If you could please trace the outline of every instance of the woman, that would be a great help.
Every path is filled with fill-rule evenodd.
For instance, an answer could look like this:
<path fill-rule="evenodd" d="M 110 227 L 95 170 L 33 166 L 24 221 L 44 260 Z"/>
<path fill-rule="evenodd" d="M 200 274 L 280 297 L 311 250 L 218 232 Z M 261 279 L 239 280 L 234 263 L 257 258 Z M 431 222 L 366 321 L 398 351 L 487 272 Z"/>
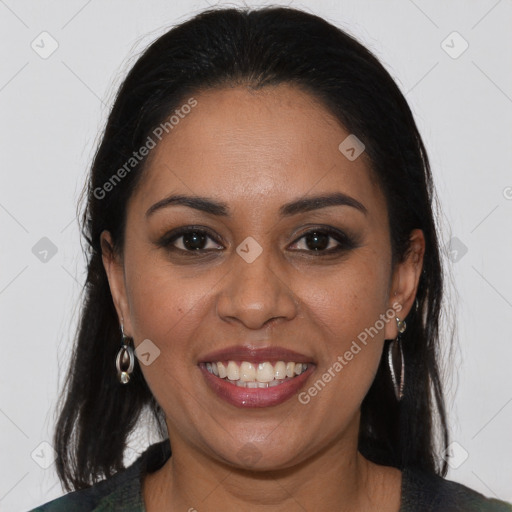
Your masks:
<path fill-rule="evenodd" d="M 370 52 L 345 33 L 317 17 L 288 7 L 253 10 L 222 9 L 205 12 L 162 35 L 140 57 L 119 91 L 92 168 L 82 228 L 90 249 L 86 292 L 76 346 L 55 435 L 58 474 L 69 494 L 35 510 L 342 511 L 512 510 L 511 506 L 444 479 L 448 465 L 441 456 L 448 444 L 447 420 L 438 366 L 438 326 L 443 294 L 443 278 L 433 210 L 434 190 L 426 152 L 407 103 L 388 73 Z M 155 419 L 163 440 L 149 447 L 127 470 L 122 464 L 126 442 L 147 407 Z M 440 429 L 443 446 L 435 446 L 434 429 Z"/>

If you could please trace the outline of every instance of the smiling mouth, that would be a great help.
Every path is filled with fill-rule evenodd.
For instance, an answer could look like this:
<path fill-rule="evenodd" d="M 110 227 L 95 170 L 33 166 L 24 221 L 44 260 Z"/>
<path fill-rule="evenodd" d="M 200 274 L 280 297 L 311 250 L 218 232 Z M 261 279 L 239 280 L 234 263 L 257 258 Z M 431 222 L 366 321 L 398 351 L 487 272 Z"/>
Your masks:
<path fill-rule="evenodd" d="M 209 373 L 235 386 L 245 388 L 266 388 L 278 386 L 296 378 L 307 370 L 309 365 L 308 363 L 300 363 L 280 361 L 272 363 L 268 361 L 257 363 L 253 363 L 246 361 L 223 361 L 200 363 Z"/>

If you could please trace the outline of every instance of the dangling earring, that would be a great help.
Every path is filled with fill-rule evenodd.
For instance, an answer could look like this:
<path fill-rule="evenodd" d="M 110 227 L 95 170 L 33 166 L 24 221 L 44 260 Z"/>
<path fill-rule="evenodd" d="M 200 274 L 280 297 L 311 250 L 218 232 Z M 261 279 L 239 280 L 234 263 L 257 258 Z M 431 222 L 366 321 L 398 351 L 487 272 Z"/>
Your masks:
<path fill-rule="evenodd" d="M 396 318 L 397 326 L 399 333 L 396 338 L 389 344 L 388 351 L 388 361 L 392 380 L 395 394 L 397 401 L 401 400 L 403 396 L 405 372 L 404 359 L 400 336 L 406 329 L 406 325 L 405 321 L 401 321 L 397 316 Z M 395 366 L 394 362 L 398 356 L 400 359 L 401 368 L 400 373 L 400 384 L 398 381 L 395 371 Z"/>
<path fill-rule="evenodd" d="M 122 338 L 121 347 L 117 353 L 116 364 L 118 379 L 122 384 L 127 384 L 133 371 L 135 362 L 135 358 L 133 349 L 129 343 L 132 339 L 124 334 L 123 324 L 121 323 Z"/>

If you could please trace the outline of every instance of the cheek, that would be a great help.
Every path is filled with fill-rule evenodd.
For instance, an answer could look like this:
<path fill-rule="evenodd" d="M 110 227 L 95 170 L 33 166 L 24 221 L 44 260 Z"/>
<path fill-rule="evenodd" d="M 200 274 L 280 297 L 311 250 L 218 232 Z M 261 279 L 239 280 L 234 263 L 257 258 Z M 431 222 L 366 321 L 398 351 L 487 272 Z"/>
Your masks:
<path fill-rule="evenodd" d="M 163 264 L 161 258 L 159 262 L 147 260 L 131 267 L 141 269 L 140 273 L 127 271 L 127 287 L 131 319 L 136 340 L 150 339 L 160 348 L 163 357 L 172 357 L 175 361 L 178 353 L 183 352 L 187 346 L 190 351 L 189 343 L 194 337 L 194 332 L 203 316 L 213 285 L 207 276 L 183 279 L 177 276 L 170 265 Z M 181 355 L 180 360 L 185 356 Z"/>
<path fill-rule="evenodd" d="M 328 273 L 308 273 L 301 280 L 302 286 L 300 292 L 303 303 L 320 324 L 325 327 L 327 337 L 338 341 L 343 348 L 348 337 L 355 337 L 366 328 L 374 325 L 380 314 L 385 312 L 389 292 L 387 287 L 388 273 L 385 264 L 374 258 L 356 258 L 348 264 Z"/>
<path fill-rule="evenodd" d="M 158 402 L 165 405 L 166 412 L 174 410 L 187 411 L 187 400 L 190 400 L 189 379 L 193 378 L 195 349 L 194 340 L 198 340 L 197 329 L 204 321 L 204 313 L 210 287 L 199 279 L 179 280 L 169 267 L 164 271 L 158 270 L 158 265 L 153 266 L 147 265 L 147 271 L 133 277 L 128 285 L 132 323 L 134 332 L 135 346 L 145 343 L 157 356 L 151 359 L 150 364 L 144 364 L 143 358 L 139 358 L 140 366 L 147 383 Z M 148 339 L 152 342 L 148 346 Z"/>
<path fill-rule="evenodd" d="M 326 277 L 317 277 L 314 287 L 305 285 L 302 295 L 308 313 L 317 326 L 318 336 L 323 342 L 321 363 L 318 369 L 316 379 L 334 383 L 328 385 L 324 403 L 337 404 L 344 410 L 352 410 L 363 399 L 373 380 L 381 358 L 386 323 L 394 319 L 386 316 L 388 271 L 384 262 L 373 257 L 354 259 L 351 263 Z M 320 383 L 313 394 L 324 388 Z M 311 285 L 311 276 L 308 281 Z"/>

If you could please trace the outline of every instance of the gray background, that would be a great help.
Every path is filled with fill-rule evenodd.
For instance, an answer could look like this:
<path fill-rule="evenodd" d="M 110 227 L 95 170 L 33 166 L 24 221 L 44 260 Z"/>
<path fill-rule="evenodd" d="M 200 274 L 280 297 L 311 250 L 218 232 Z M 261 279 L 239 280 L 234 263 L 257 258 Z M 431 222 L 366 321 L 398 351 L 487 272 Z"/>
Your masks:
<path fill-rule="evenodd" d="M 57 392 L 65 370 L 77 316 L 77 300 L 85 276 L 75 212 L 77 200 L 114 92 L 139 52 L 165 30 L 211 4 L 191 1 L 28 1 L 0 0 L 0 60 L 1 156 L 0 219 L 2 247 L 0 254 L 1 373 L 0 379 L 0 511 L 23 511 L 63 494 L 54 471 L 51 443 Z M 442 206 L 441 222 L 445 262 L 451 276 L 451 311 L 446 311 L 444 331 L 449 334 L 452 314 L 457 316 L 456 348 L 452 366 L 445 369 L 452 441 L 450 478 L 488 495 L 512 501 L 512 396 L 511 375 L 512 277 L 509 266 L 512 259 L 512 174 L 511 169 L 512 79 L 511 0 L 451 1 L 400 0 L 387 2 L 346 0 L 339 1 L 280 2 L 309 10 L 348 30 L 373 50 L 398 82 L 412 108 L 429 153 Z M 143 429 L 131 439 L 128 463 L 155 438 Z M 59 46 L 49 57 L 52 44 Z"/>

